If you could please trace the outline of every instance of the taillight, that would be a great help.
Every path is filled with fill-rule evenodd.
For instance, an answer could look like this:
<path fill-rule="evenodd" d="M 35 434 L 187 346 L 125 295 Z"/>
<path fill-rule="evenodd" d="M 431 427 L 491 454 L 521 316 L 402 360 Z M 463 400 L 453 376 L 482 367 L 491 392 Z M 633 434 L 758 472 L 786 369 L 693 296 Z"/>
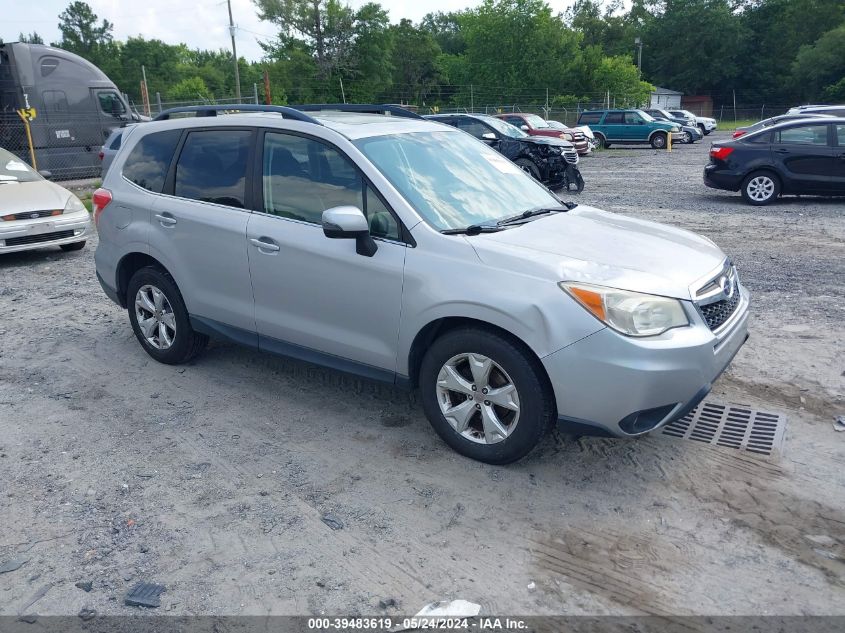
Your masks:
<path fill-rule="evenodd" d="M 712 147 L 710 150 L 710 157 L 716 159 L 724 161 L 735 149 L 731 147 Z"/>
<path fill-rule="evenodd" d="M 93 213 L 95 224 L 97 224 L 103 211 L 113 199 L 110 191 L 103 188 L 99 188 L 93 193 L 92 198 Z"/>
<path fill-rule="evenodd" d="M 746 132 L 745 130 L 736 130 L 733 134 L 733 138 L 735 139 L 740 137 L 747 133 Z"/>
<path fill-rule="evenodd" d="M 102 161 L 104 158 L 104 152 L 101 150 L 98 154 L 99 159 Z"/>

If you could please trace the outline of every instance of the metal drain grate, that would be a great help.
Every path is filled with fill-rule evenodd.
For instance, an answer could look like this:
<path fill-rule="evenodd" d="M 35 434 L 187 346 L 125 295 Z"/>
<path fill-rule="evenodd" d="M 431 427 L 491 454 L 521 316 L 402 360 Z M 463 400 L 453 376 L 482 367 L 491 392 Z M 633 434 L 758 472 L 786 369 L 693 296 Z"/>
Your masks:
<path fill-rule="evenodd" d="M 662 433 L 674 437 L 693 440 L 719 446 L 728 447 L 767 456 L 781 452 L 786 424 L 786 417 L 779 414 L 761 411 L 744 405 L 723 404 L 710 401 L 704 401 L 684 417 L 664 427 Z"/>

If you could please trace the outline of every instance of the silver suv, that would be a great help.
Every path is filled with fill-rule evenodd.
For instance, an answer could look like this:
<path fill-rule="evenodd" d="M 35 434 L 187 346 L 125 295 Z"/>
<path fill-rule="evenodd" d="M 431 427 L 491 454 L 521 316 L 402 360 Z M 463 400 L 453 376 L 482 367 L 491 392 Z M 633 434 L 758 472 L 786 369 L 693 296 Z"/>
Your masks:
<path fill-rule="evenodd" d="M 320 106 L 239 108 L 241 113 L 163 120 L 126 129 L 122 146 L 93 201 L 100 239 L 96 254 L 97 276 L 107 295 L 127 310 L 132 327 L 144 350 L 161 363 L 182 363 L 199 353 L 211 336 L 420 390 L 424 411 L 437 433 L 457 452 L 488 463 L 508 463 L 526 455 L 556 422 L 578 433 L 626 437 L 642 435 L 682 416 L 697 405 L 746 340 L 749 297 L 728 257 L 710 240 L 682 230 L 562 201 L 500 154 L 465 133 L 391 106 Z M 204 107 L 197 114 L 216 115 L 216 107 Z"/>

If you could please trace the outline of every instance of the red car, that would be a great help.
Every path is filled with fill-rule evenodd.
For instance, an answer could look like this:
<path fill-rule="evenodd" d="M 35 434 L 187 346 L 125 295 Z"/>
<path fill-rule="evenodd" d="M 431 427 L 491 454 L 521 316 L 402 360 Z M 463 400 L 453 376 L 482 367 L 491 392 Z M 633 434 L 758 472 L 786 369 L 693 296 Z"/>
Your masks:
<path fill-rule="evenodd" d="M 579 155 L 585 155 L 589 153 L 589 143 L 582 131 L 570 129 L 562 131 L 549 125 L 543 118 L 537 115 L 528 113 L 508 113 L 506 114 L 499 114 L 495 116 L 521 129 L 530 135 L 537 136 L 546 136 L 558 138 L 562 138 L 571 142 L 574 146 Z"/>

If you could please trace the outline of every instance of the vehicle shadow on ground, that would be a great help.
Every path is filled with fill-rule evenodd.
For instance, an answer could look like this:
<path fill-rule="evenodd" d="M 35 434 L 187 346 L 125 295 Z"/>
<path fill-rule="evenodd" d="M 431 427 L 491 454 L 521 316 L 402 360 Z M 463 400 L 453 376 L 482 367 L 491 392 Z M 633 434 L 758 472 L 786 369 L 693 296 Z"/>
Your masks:
<path fill-rule="evenodd" d="M 845 210 L 845 196 L 836 197 L 828 196 L 812 196 L 808 195 L 794 196 L 790 195 L 778 198 L 775 202 L 768 205 L 760 206 L 751 205 L 744 202 L 739 192 L 724 191 L 720 192 L 707 191 L 700 194 L 700 198 L 709 202 L 736 206 L 740 209 L 750 211 L 771 212 L 779 210 L 784 210 L 788 212 L 801 211 L 804 204 L 818 205 L 828 208 L 840 208 Z"/>
<path fill-rule="evenodd" d="M 43 248 L 45 249 L 30 250 L 7 253 L 0 253 L 0 269 L 7 268 L 15 268 L 27 266 L 37 263 L 70 260 L 89 260 L 84 251 L 65 252 L 58 248 Z"/>

